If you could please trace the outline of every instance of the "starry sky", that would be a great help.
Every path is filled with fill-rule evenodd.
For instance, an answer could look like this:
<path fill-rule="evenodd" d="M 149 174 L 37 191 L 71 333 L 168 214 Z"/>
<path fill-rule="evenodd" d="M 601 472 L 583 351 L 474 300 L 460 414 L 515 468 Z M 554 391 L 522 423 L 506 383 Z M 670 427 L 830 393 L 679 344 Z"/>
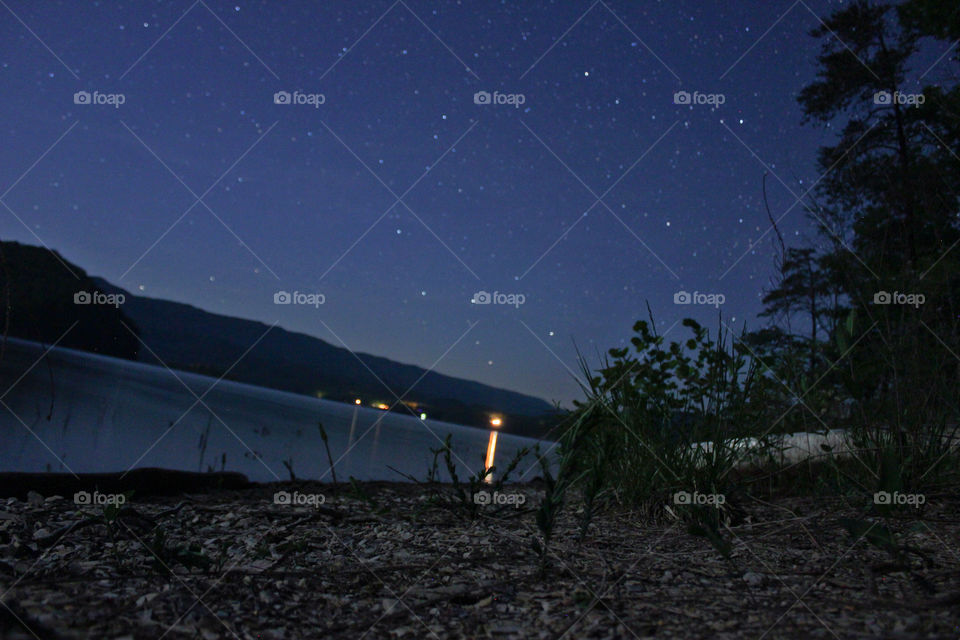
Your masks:
<path fill-rule="evenodd" d="M 760 186 L 766 171 L 769 204 L 789 244 L 812 232 L 797 199 L 817 180 L 816 147 L 834 142 L 834 131 L 803 124 L 796 94 L 814 78 L 818 43 L 807 34 L 840 3 L 813 0 L 752 2 L 583 0 L 513 2 L 426 0 L 316 2 L 178 1 L 97 2 L 2 0 L 0 4 L 0 238 L 51 247 L 86 270 L 135 293 L 192 304 L 207 310 L 272 323 L 351 348 L 559 401 L 566 406 L 578 395 L 575 345 L 588 356 L 626 342 L 649 302 L 660 330 L 670 338 L 686 337 L 677 322 L 687 315 L 716 328 L 716 306 L 674 304 L 677 291 L 723 294 L 722 319 L 732 327 L 757 327 L 762 290 L 770 283 L 776 252 Z M 278 291 L 323 294 L 323 305 L 273 303 Z M 480 291 L 500 294 L 489 305 L 471 302 Z"/>

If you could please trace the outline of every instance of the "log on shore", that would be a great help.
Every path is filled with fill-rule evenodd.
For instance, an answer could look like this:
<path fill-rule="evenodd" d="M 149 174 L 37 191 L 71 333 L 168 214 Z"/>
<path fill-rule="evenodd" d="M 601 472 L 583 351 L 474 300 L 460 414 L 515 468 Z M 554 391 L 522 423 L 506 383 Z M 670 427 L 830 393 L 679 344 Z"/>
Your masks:
<path fill-rule="evenodd" d="M 135 496 L 179 495 L 185 493 L 198 493 L 226 489 L 245 489 L 252 485 L 244 474 L 236 472 L 194 472 L 155 468 L 138 468 L 128 472 L 79 474 L 65 473 L 0 472 L 0 497 L 14 497 L 25 500 L 29 491 L 34 491 L 44 496 L 59 495 L 72 500 L 75 493 L 83 491 L 117 494 L 133 491 Z"/>

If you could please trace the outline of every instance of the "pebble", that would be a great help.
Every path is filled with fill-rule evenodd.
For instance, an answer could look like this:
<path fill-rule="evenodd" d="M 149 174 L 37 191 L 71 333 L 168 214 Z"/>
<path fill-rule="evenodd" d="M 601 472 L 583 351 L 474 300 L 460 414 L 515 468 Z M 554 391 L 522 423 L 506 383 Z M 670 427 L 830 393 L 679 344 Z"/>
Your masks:
<path fill-rule="evenodd" d="M 762 575 L 757 573 L 748 571 L 743 576 L 743 580 L 750 586 L 757 586 L 763 583 L 764 579 Z"/>

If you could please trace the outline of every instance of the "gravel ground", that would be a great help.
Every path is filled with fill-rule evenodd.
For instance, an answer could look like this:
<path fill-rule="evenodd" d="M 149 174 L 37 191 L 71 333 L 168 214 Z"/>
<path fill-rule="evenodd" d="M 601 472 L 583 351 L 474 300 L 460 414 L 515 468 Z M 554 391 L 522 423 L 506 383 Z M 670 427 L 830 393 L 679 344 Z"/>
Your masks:
<path fill-rule="evenodd" d="M 485 505 L 474 519 L 456 502 L 437 501 L 432 490 L 409 483 L 367 483 L 351 487 L 289 483 L 166 498 L 133 498 L 117 512 L 97 506 L 77 506 L 71 497 L 30 495 L 27 500 L 0 498 L 0 638 L 477 638 L 960 638 L 960 499 L 952 495 L 928 496 L 923 512 L 907 511 L 882 521 L 909 552 L 898 558 L 864 539 L 854 539 L 840 518 L 867 518 L 866 503 L 811 498 L 739 505 L 743 517 L 724 534 L 733 545 L 729 561 L 661 506 L 646 514 L 612 509 L 597 515 L 581 545 L 574 506 L 561 517 L 543 572 L 531 543 L 537 533 L 534 509 L 544 494 L 539 484 L 511 486 L 502 506 Z M 277 491 L 286 491 L 290 501 L 274 500 Z"/>

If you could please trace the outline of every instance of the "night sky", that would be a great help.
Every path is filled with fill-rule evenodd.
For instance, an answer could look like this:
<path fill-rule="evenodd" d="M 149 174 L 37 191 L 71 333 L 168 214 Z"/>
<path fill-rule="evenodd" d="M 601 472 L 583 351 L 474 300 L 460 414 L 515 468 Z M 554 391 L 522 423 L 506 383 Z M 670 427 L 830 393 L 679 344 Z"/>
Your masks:
<path fill-rule="evenodd" d="M 135 293 L 193 304 L 209 311 L 274 323 L 340 345 L 565 403 L 577 395 L 575 342 L 588 356 L 630 340 L 632 323 L 646 316 L 645 299 L 668 338 L 685 337 L 677 321 L 691 315 L 714 329 L 718 318 L 714 306 L 673 304 L 676 291 L 722 293 L 724 322 L 752 328 L 777 255 L 760 188 L 765 170 L 771 210 L 789 244 L 812 230 L 796 200 L 816 181 L 815 148 L 834 142 L 834 130 L 805 125 L 795 95 L 814 78 L 818 43 L 806 33 L 840 4 L 820 1 L 513 2 L 414 0 L 363 2 L 63 2 L 0 0 L 0 238 L 53 248 L 85 269 Z M 322 306 L 273 304 L 277 291 L 324 294 Z M 523 305 L 470 303 L 477 291 L 523 294 Z M 675 104 L 676 91 L 699 92 L 699 100 L 724 104 Z M 305 100 L 324 104 L 275 104 L 275 93 L 286 91 Z M 498 92 L 506 104 L 476 104 L 475 93 Z M 106 104 L 75 104 L 74 94 L 83 90 Z"/>

